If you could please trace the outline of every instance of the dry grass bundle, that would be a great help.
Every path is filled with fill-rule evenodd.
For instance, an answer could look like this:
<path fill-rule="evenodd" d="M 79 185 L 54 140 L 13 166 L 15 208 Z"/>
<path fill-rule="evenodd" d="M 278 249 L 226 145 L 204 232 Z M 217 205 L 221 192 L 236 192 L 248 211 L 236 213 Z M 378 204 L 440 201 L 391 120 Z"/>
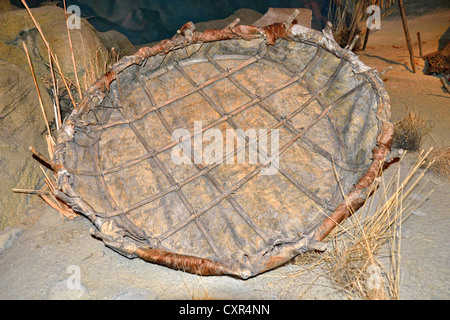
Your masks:
<path fill-rule="evenodd" d="M 429 166 L 429 170 L 433 173 L 445 180 L 450 182 L 450 146 L 443 147 L 437 147 L 431 151 L 428 157 L 425 161 L 424 166 Z"/>
<path fill-rule="evenodd" d="M 392 6 L 395 2 L 395 0 L 330 0 L 328 19 L 333 25 L 333 33 L 337 42 L 342 48 L 350 44 L 356 36 L 367 30 L 367 26 L 366 22 L 370 15 L 366 13 L 367 8 L 372 5 L 376 5 L 380 7 L 381 11 L 381 19 L 385 18 L 393 12 Z M 360 48 L 360 43 L 356 43 L 355 49 Z"/>
<path fill-rule="evenodd" d="M 73 219 L 78 216 L 72 209 L 63 202 L 58 199 L 54 196 L 54 191 L 56 187 L 56 183 L 55 179 L 48 175 L 42 167 L 40 167 L 45 177 L 46 187 L 45 185 L 44 190 L 51 190 L 47 193 L 42 193 L 38 195 L 51 207 L 60 213 L 61 217 L 64 217 L 68 219 Z"/>
<path fill-rule="evenodd" d="M 430 124 L 430 121 L 425 117 L 413 111 L 409 111 L 404 118 L 397 122 L 395 124 L 394 128 L 393 147 L 411 151 L 417 151 L 421 148 L 424 138 L 429 134 L 430 134 L 435 124 Z"/>
<path fill-rule="evenodd" d="M 53 64 L 55 64 L 58 72 L 69 94 L 73 106 L 77 106 L 70 91 L 68 83 L 62 71 L 59 63 L 43 33 L 41 28 L 37 21 L 36 21 L 25 0 L 21 0 L 29 14 L 48 50 L 49 59 L 49 63 L 51 71 L 52 85 L 53 86 L 52 90 L 56 101 L 54 101 L 55 121 L 58 129 L 61 124 L 61 112 L 59 104 L 55 102 L 59 101 L 57 84 L 54 73 Z M 42 190 L 13 189 L 13 192 L 21 193 L 36 194 L 40 196 L 43 200 L 63 216 L 69 219 L 72 219 L 78 215 L 68 206 L 53 195 L 56 183 L 56 172 L 52 176 L 47 174 L 45 170 L 41 167 L 41 169 L 45 177 L 46 184 Z M 38 159 L 47 164 L 50 163 L 53 156 L 55 145 L 55 140 L 52 134 L 49 123 L 42 100 L 32 62 L 28 52 L 27 45 L 23 43 L 24 48 L 37 91 L 40 105 L 47 130 L 46 141 L 50 160 L 48 160 L 32 147 L 30 149 Z M 70 37 L 69 29 L 67 29 L 69 36 Z M 74 64 L 74 70 L 76 70 L 76 66 Z M 72 52 L 72 58 L 73 56 L 73 49 Z"/>
<path fill-rule="evenodd" d="M 332 246 L 323 254 L 313 253 L 304 259 L 297 259 L 295 263 L 307 268 L 320 266 L 323 271 L 320 276 L 325 276 L 338 291 L 346 294 L 349 299 L 399 299 L 400 276 L 401 226 L 411 213 L 428 197 L 431 192 L 419 202 L 409 197 L 413 191 L 417 192 L 418 185 L 424 176 L 427 170 L 420 170 L 424 165 L 428 169 L 432 163 L 427 164 L 426 160 L 431 151 L 420 154 L 416 162 L 409 170 L 405 177 L 401 178 L 404 157 L 398 162 L 394 172 L 388 182 L 384 180 L 383 176 L 374 183 L 373 187 L 374 193 L 359 212 L 348 219 L 330 234 L 327 239 Z M 380 258 L 380 253 L 386 248 L 385 244 L 389 244 L 389 267 L 385 267 Z"/>
<path fill-rule="evenodd" d="M 75 77 L 76 84 L 72 83 L 63 73 L 57 57 L 54 53 L 41 28 L 27 4 L 25 0 L 20 0 L 28 12 L 42 39 L 47 47 L 50 71 L 50 75 L 41 77 L 42 82 L 52 98 L 56 130 L 61 127 L 64 116 L 70 113 L 72 108 L 76 106 L 75 98 L 77 93 L 80 100 L 83 93 L 78 76 L 71 36 L 68 24 L 68 18 L 65 0 L 63 1 L 69 46 Z M 17 193 L 25 193 L 38 195 L 48 204 L 66 218 L 71 219 L 77 216 L 75 212 L 63 202 L 56 198 L 53 194 L 56 186 L 56 174 L 50 175 L 42 169 L 45 176 L 45 180 L 46 184 L 42 190 L 14 189 L 12 190 Z M 55 145 L 55 140 L 53 136 L 50 124 L 44 108 L 32 63 L 25 43 L 23 43 L 24 49 L 26 53 L 32 75 L 35 83 L 41 109 L 42 110 L 47 131 L 46 139 L 48 150 L 49 160 L 37 152 L 34 148 L 30 148 L 36 157 L 43 163 L 50 167 Z M 98 50 L 94 61 L 87 61 L 83 56 L 84 74 L 84 85 L 85 91 L 101 74 L 106 72 L 109 66 L 105 63 L 104 70 L 98 70 L 97 66 L 99 59 Z M 118 61 L 115 52 L 109 52 L 112 61 Z M 44 5 L 55 5 L 55 1 L 49 1 Z M 59 79 L 62 80 L 63 86 L 59 86 Z M 59 75 L 61 78 L 56 78 L 55 74 Z M 80 35 L 85 50 L 82 36 Z"/>
<path fill-rule="evenodd" d="M 58 121 L 55 121 L 56 126 L 52 125 L 57 129 L 62 125 L 62 120 L 66 118 L 73 110 L 73 106 L 71 102 L 69 93 L 64 85 L 61 86 L 60 78 L 56 77 L 54 70 L 51 69 L 49 74 L 45 74 L 41 75 L 40 80 L 47 92 L 50 96 L 54 105 L 55 117 Z M 76 86 L 68 81 L 68 85 L 72 95 L 76 99 L 78 99 Z"/>
<path fill-rule="evenodd" d="M 34 17 L 32 13 L 25 0 L 21 0 L 22 3 L 28 12 L 41 37 L 50 54 L 51 58 L 55 64 L 63 82 L 69 93 L 73 106 L 76 107 L 76 104 L 71 94 L 69 89 L 68 84 L 59 64 L 58 60 L 54 54 L 39 24 Z"/>
<path fill-rule="evenodd" d="M 424 176 L 427 170 L 418 171 L 424 166 L 431 151 L 421 152 L 416 162 L 410 169 L 405 178 L 401 178 L 401 172 L 403 156 L 389 182 L 380 179 L 379 186 L 373 185 L 374 189 L 378 187 L 378 192 L 368 201 L 359 214 L 355 215 L 344 224 L 332 237 L 333 249 L 328 255 L 324 257 L 327 267 L 330 271 L 330 279 L 336 287 L 347 292 L 353 297 L 365 299 L 398 299 L 399 295 L 401 236 L 401 225 L 409 216 L 433 191 L 429 192 L 420 203 L 409 197 L 416 188 Z M 383 245 L 389 243 L 390 269 L 385 267 L 378 257 Z M 429 165 L 424 169 L 428 169 Z"/>

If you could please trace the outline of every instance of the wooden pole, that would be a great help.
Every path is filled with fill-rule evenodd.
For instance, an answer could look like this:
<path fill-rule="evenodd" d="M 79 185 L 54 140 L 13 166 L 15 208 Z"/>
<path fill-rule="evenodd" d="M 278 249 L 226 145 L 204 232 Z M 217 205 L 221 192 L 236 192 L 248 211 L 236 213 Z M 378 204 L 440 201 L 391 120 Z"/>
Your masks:
<path fill-rule="evenodd" d="M 417 32 L 417 35 L 419 47 L 419 57 L 422 58 L 422 46 L 421 41 L 420 32 L 421 31 Z"/>
<path fill-rule="evenodd" d="M 440 79 L 442 83 L 445 90 L 450 94 L 450 87 L 447 83 L 445 79 L 445 77 L 441 77 Z"/>
<path fill-rule="evenodd" d="M 370 28 L 367 28 L 364 41 L 362 50 L 363 52 L 366 48 L 366 47 L 370 33 Z"/>
<path fill-rule="evenodd" d="M 412 48 L 410 39 L 409 30 L 407 24 L 406 16 L 403 3 L 403 0 L 398 0 L 399 7 L 403 25 L 406 40 L 409 51 L 411 64 L 413 73 L 417 72 L 416 71 L 415 68 L 413 51 Z"/>

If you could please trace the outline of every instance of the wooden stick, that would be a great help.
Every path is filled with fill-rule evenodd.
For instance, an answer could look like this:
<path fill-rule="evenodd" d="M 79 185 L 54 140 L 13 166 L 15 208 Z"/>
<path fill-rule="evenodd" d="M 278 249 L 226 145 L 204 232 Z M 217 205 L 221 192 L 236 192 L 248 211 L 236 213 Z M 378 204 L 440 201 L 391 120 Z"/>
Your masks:
<path fill-rule="evenodd" d="M 353 40 L 348 47 L 348 50 L 351 51 L 352 51 L 354 47 L 359 39 L 359 35 L 356 35 Z"/>
<path fill-rule="evenodd" d="M 421 31 L 417 32 L 417 35 L 419 47 L 419 57 L 423 58 L 422 57 L 422 46 L 421 41 L 420 32 Z"/>
<path fill-rule="evenodd" d="M 286 28 L 290 28 L 291 27 L 293 22 L 298 15 L 299 14 L 299 10 L 297 9 L 295 9 L 293 13 L 291 15 L 287 20 L 285 23 Z"/>
<path fill-rule="evenodd" d="M 41 109 L 45 122 L 47 128 L 48 134 L 51 138 L 51 131 L 49 125 L 47 116 L 44 107 L 41 94 L 39 88 L 34 70 L 34 68 L 30 58 L 26 44 L 23 41 L 23 45 L 27 58 L 33 78 L 38 96 Z"/>
<path fill-rule="evenodd" d="M 65 86 L 69 95 L 69 97 L 75 109 L 77 105 L 74 100 L 71 92 L 64 75 L 61 68 L 52 51 L 50 47 L 49 43 L 45 37 L 43 32 L 40 26 L 35 19 L 32 13 L 25 0 L 21 0 L 22 3 L 28 12 L 39 33 L 40 33 L 42 39 L 48 50 L 50 51 L 51 55 L 55 62 L 56 66 Z"/>
<path fill-rule="evenodd" d="M 356 30 L 358 24 L 358 20 L 357 18 L 359 14 L 360 8 L 360 2 L 359 2 L 356 7 L 356 9 L 353 14 L 352 19 L 353 24 L 352 25 L 347 43 L 348 46 L 351 46 L 350 45 L 353 40 Z"/>
<path fill-rule="evenodd" d="M 32 194 L 41 195 L 51 195 L 51 192 L 47 191 L 39 190 L 21 189 L 12 189 L 13 192 L 18 193 Z"/>
<path fill-rule="evenodd" d="M 45 164 L 50 168 L 55 171 L 54 168 L 54 163 L 50 160 L 48 159 L 39 152 L 33 147 L 30 147 L 29 149 L 39 160 Z"/>
<path fill-rule="evenodd" d="M 368 40 L 370 33 L 370 28 L 367 28 L 364 41 L 362 51 L 365 51 Z"/>
<path fill-rule="evenodd" d="M 74 54 L 73 47 L 72 43 L 71 36 L 68 24 L 68 17 L 66 5 L 66 1 L 65 0 L 63 1 L 64 9 L 65 13 L 66 25 L 71 53 L 72 60 L 77 87 L 79 95 L 79 99 L 83 98 L 82 97 L 82 93 L 81 88 L 79 81 L 76 63 Z"/>
<path fill-rule="evenodd" d="M 413 51 L 410 38 L 409 31 L 407 23 L 406 16 L 403 3 L 403 0 L 398 0 L 398 3 L 402 20 L 405 36 L 408 48 L 410 55 L 410 60 L 412 68 L 413 73 L 417 72 L 416 71 L 415 67 Z"/>
<path fill-rule="evenodd" d="M 235 27 L 240 21 L 240 18 L 236 18 L 233 22 L 229 24 L 226 28 L 230 28 L 230 29 Z"/>
<path fill-rule="evenodd" d="M 50 73 L 52 78 L 53 86 L 53 92 L 55 103 L 55 115 L 57 131 L 61 127 L 62 123 L 61 116 L 61 112 L 60 105 L 58 97 L 58 88 L 55 77 L 53 68 L 53 64 L 50 50 L 48 50 L 49 61 L 50 69 Z"/>
<path fill-rule="evenodd" d="M 394 68 L 391 66 L 387 67 L 386 69 L 381 72 L 380 72 L 379 76 L 380 74 L 380 78 L 382 76 L 392 69 Z"/>
<path fill-rule="evenodd" d="M 444 77 L 440 78 L 441 81 L 445 90 L 450 94 L 450 87 L 447 83 Z"/>

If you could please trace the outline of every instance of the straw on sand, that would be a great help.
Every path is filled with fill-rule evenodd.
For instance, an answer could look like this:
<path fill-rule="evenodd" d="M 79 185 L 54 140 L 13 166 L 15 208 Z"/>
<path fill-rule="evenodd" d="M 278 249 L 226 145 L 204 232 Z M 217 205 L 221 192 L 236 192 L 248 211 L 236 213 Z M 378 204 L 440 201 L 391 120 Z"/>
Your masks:
<path fill-rule="evenodd" d="M 46 186 L 41 190 L 13 189 L 13 192 L 20 193 L 37 194 L 49 205 L 56 210 L 63 216 L 69 219 L 74 219 L 77 215 L 70 207 L 55 197 L 54 193 L 55 189 L 55 180 L 48 175 L 42 167 L 40 167 L 45 177 Z M 53 85 L 53 92 L 55 96 L 55 119 L 57 124 L 57 128 L 59 128 L 61 124 L 61 113 L 57 93 L 56 81 L 54 76 L 53 63 L 54 62 L 68 92 L 73 105 L 76 107 L 76 104 L 71 93 L 57 58 L 53 53 L 39 25 L 36 21 L 25 1 L 21 0 L 31 17 L 43 40 L 48 50 L 50 69 Z M 48 120 L 39 88 L 31 59 L 25 41 L 23 45 L 34 81 L 39 100 L 40 107 L 43 114 L 47 130 L 46 139 L 50 160 L 48 160 L 31 146 L 30 149 L 33 153 L 36 156 L 45 163 L 50 164 L 53 156 L 55 147 L 55 142 L 51 132 Z M 72 45 L 71 47 L 72 55 L 75 73 L 76 75 L 76 66 L 74 61 Z M 81 90 L 80 93 L 81 98 Z"/>
<path fill-rule="evenodd" d="M 393 147 L 411 151 L 417 151 L 421 148 L 423 141 L 426 136 L 430 134 L 434 126 L 433 124 L 430 124 L 428 119 L 415 111 L 411 111 L 403 118 L 394 124 Z"/>
<path fill-rule="evenodd" d="M 29 65 L 33 78 L 38 96 L 39 100 L 40 107 L 44 118 L 48 134 L 49 139 L 54 146 L 54 142 L 55 143 L 51 135 L 51 132 L 47 116 L 44 107 L 43 103 L 42 98 L 35 74 L 33 65 L 29 55 L 27 46 L 26 46 L 25 42 L 23 42 L 23 46 L 26 54 Z"/>
<path fill-rule="evenodd" d="M 423 166 L 427 166 L 430 165 L 430 171 L 447 181 L 450 181 L 450 146 L 439 146 L 432 150 L 429 156 L 425 161 Z"/>
<path fill-rule="evenodd" d="M 374 196 L 361 208 L 359 213 L 346 220 L 335 229 L 327 238 L 330 245 L 329 250 L 322 254 L 316 253 L 311 253 L 305 258 L 296 259 L 296 264 L 302 267 L 295 276 L 315 268 L 320 277 L 326 277 L 337 291 L 347 295 L 348 299 L 399 299 L 400 287 L 401 239 L 401 227 L 403 223 L 417 207 L 421 205 L 433 191 L 428 192 L 422 200 L 418 202 L 409 196 L 414 192 L 425 192 L 426 182 L 417 190 L 419 185 L 427 171 L 431 166 L 433 162 L 428 162 L 432 149 L 427 152 L 421 152 L 417 160 L 410 168 L 405 176 L 400 174 L 401 170 L 404 166 L 406 152 L 397 164 L 389 181 L 385 181 L 385 174 L 373 184 Z M 389 244 L 390 267 L 386 267 L 380 260 L 380 254 L 382 249 L 386 248 L 385 244 Z M 369 283 L 373 280 L 379 281 L 377 286 L 371 287 Z M 310 289 L 311 285 L 306 290 Z"/>

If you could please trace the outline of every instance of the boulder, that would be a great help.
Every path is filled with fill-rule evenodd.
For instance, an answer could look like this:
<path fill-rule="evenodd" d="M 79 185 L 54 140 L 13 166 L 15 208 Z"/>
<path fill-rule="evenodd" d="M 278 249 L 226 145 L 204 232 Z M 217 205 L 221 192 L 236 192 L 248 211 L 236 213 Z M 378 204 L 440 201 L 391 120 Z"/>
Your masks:
<path fill-rule="evenodd" d="M 10 1 L 11 0 L 0 0 L 0 11 L 9 11 L 13 9 L 11 4 Z"/>
<path fill-rule="evenodd" d="M 0 255 L 11 247 L 17 238 L 21 235 L 23 231 L 21 229 L 15 228 L 8 228 L 0 231 Z"/>
<path fill-rule="evenodd" d="M 0 12 L 1 35 L 0 40 L 0 56 L 5 60 L 25 70 L 29 69 L 22 42 L 26 42 L 37 76 L 42 76 L 49 73 L 48 54 L 47 48 L 32 20 L 26 9 L 5 11 Z M 71 29 L 71 37 L 76 64 L 81 87 L 84 88 L 106 71 L 106 67 L 109 62 L 108 52 L 98 36 L 96 31 L 85 19 L 81 19 L 80 29 Z M 75 84 L 75 77 L 66 24 L 64 9 L 54 6 L 46 6 L 30 9 L 33 15 L 40 26 L 47 40 L 52 51 L 59 61 L 63 74 Z"/>
<path fill-rule="evenodd" d="M 32 158 L 28 147 L 32 146 L 47 156 L 46 128 L 34 82 L 23 46 L 25 41 L 32 61 L 49 122 L 54 120 L 53 104 L 47 90 L 52 86 L 51 81 L 48 54 L 48 50 L 27 10 L 11 7 L 9 1 L 2 0 L 0 4 L 4 10 L 0 11 L 0 141 L 0 192 L 0 229 L 13 225 L 24 217 L 30 197 L 29 195 L 13 193 L 11 189 L 37 189 L 43 185 L 43 175 L 36 160 Z M 105 72 L 110 61 L 109 53 L 96 31 L 85 19 L 80 19 L 80 29 L 73 28 L 70 32 L 80 85 L 83 90 Z M 57 57 L 63 73 L 72 83 L 76 83 L 70 46 L 68 38 L 64 9 L 56 6 L 47 6 L 30 9 L 33 15 L 43 32 L 53 53 Z M 64 86 L 59 80 L 61 112 L 70 105 Z M 73 85 L 70 91 L 76 90 Z"/>
<path fill-rule="evenodd" d="M 29 189 L 35 189 L 42 185 L 42 173 L 39 168 L 38 162 L 32 158 L 29 147 L 33 146 L 43 154 L 47 154 L 47 146 L 45 137 L 46 131 L 46 126 L 40 106 L 34 82 L 30 71 L 26 71 L 19 67 L 4 61 L 0 60 L 0 182 L 0 229 L 11 226 L 18 222 L 24 217 L 30 197 L 29 195 L 13 193 L 12 188 Z M 40 91 L 49 121 L 53 120 L 50 98 L 41 84 Z"/>
<path fill-rule="evenodd" d="M 195 23 L 196 31 L 204 31 L 208 29 L 223 29 L 231 23 L 237 18 L 241 19 L 240 20 L 239 25 L 252 25 L 256 21 L 262 17 L 262 13 L 249 9 L 242 8 L 244 9 L 239 9 L 229 16 L 227 18 L 202 22 Z"/>
<path fill-rule="evenodd" d="M 119 32 L 114 30 L 103 32 L 97 32 L 97 34 L 108 51 L 112 54 L 113 50 L 116 56 L 114 58 L 119 59 L 125 56 L 131 55 L 137 52 L 136 48 L 130 41 L 126 36 Z"/>
<path fill-rule="evenodd" d="M 269 8 L 265 15 L 258 20 L 252 24 L 257 27 L 263 27 L 275 23 L 282 23 L 287 21 L 296 9 L 294 8 Z M 312 14 L 312 10 L 302 8 L 298 8 L 299 12 L 297 16 L 295 17 L 296 23 L 301 25 L 307 27 L 311 28 Z"/>

